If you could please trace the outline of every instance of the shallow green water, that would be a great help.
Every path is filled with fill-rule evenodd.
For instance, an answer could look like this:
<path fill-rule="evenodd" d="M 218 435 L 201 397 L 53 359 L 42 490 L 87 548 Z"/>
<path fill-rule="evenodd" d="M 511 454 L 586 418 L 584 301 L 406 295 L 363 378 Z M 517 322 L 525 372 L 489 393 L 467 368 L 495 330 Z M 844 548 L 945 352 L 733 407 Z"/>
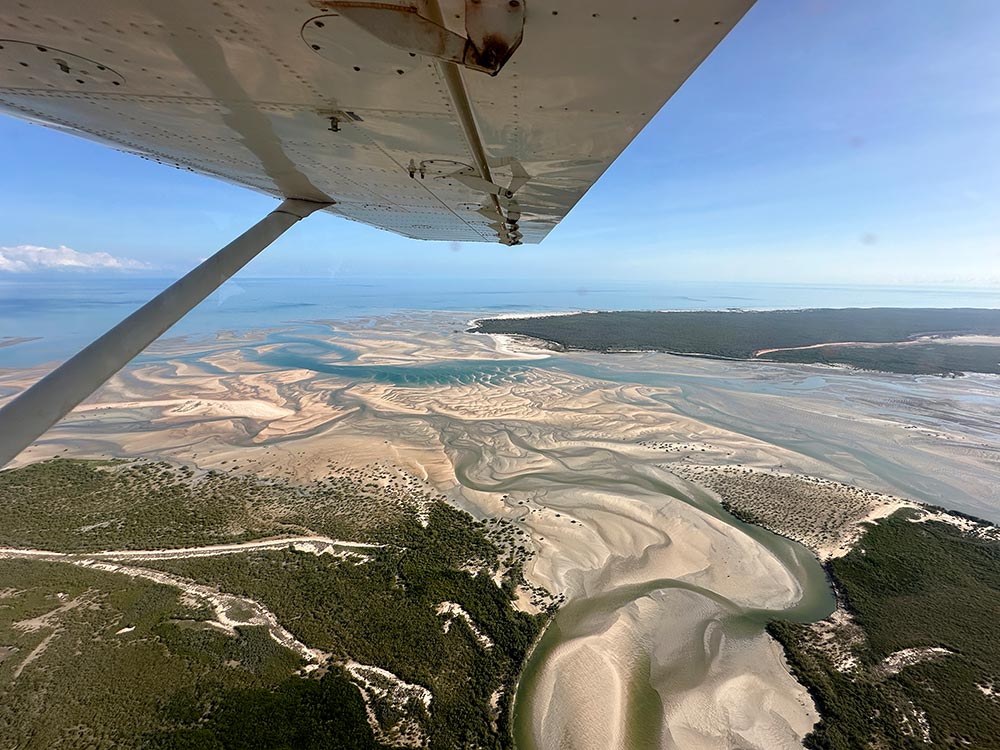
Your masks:
<path fill-rule="evenodd" d="M 776 555 L 796 578 L 802 590 L 802 597 L 794 607 L 782 610 L 745 608 L 716 593 L 683 581 L 663 579 L 619 587 L 607 593 L 574 601 L 561 608 L 536 645 L 522 672 L 513 704 L 513 727 L 515 746 L 520 750 L 540 750 L 532 738 L 531 704 L 547 661 L 559 646 L 588 631 L 587 622 L 603 616 L 611 617 L 616 610 L 644 597 L 665 589 L 682 589 L 710 599 L 728 613 L 721 625 L 730 638 L 759 636 L 768 621 L 778 619 L 800 622 L 810 622 L 823 619 L 833 612 L 836 604 L 825 572 L 817 560 L 803 546 L 758 527 L 740 521 L 726 512 L 707 494 L 694 490 L 685 499 L 690 504 L 742 530 Z M 648 663 L 640 660 L 638 668 L 633 671 L 629 688 L 627 711 L 628 722 L 627 739 L 630 748 L 659 748 L 663 716 L 662 699 L 649 680 Z"/>
<path fill-rule="evenodd" d="M 528 369 L 523 363 L 485 360 L 458 360 L 408 365 L 390 365 L 346 364 L 341 361 L 328 362 L 317 358 L 314 354 L 284 347 L 279 351 L 258 356 L 255 361 L 282 369 L 305 369 L 358 381 L 370 381 L 400 386 L 427 386 L 473 384 L 502 384 L 522 379 Z"/>

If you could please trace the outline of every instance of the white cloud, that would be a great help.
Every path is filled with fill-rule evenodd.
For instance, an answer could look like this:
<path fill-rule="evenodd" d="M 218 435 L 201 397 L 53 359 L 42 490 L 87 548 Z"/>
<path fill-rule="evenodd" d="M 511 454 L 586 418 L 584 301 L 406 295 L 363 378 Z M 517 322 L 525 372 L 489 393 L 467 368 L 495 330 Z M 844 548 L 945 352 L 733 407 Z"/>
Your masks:
<path fill-rule="evenodd" d="M 133 259 L 114 256 L 105 252 L 85 253 L 79 252 L 63 245 L 56 248 L 28 245 L 21 245 L 12 247 L 0 247 L 0 272 L 20 273 L 51 271 L 109 270 L 116 271 L 143 270 L 152 268 L 149 264 Z"/>

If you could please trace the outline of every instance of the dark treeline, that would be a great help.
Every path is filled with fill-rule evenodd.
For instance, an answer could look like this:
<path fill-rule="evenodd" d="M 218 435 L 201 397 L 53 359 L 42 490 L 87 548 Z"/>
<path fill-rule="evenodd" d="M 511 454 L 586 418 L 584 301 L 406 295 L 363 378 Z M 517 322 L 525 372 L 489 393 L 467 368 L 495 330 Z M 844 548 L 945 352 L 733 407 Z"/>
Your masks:
<path fill-rule="evenodd" d="M 812 349 L 775 352 L 767 355 L 766 359 L 785 362 L 834 364 L 847 365 L 858 369 L 887 371 L 910 374 L 945 375 L 973 372 L 1000 374 L 1000 346 L 953 344 L 922 344 L 917 345 L 848 347 L 834 346 Z"/>
<path fill-rule="evenodd" d="M 937 522 L 915 523 L 910 520 L 911 511 L 902 511 L 868 530 L 859 544 L 845 557 L 831 561 L 827 569 L 864 635 L 864 642 L 852 649 L 860 664 L 854 671 L 838 672 L 810 626 L 775 622 L 768 629 L 783 644 L 796 677 L 810 689 L 823 719 L 806 741 L 806 747 L 825 750 L 853 750 L 866 747 L 918 748 L 972 747 L 982 750 L 1000 747 L 1000 702 L 983 692 L 996 686 L 1000 665 L 1000 543 L 967 535 L 950 525 Z M 895 674 L 881 666 L 885 658 L 906 648 L 946 648 L 952 653 L 905 666 Z M 929 743 L 924 741 L 923 731 L 929 732 Z"/>
<path fill-rule="evenodd" d="M 263 688 L 235 690 L 217 695 L 212 713 L 204 720 L 198 720 L 196 701 L 191 697 L 187 702 L 176 700 L 171 707 L 172 716 L 182 719 L 183 727 L 152 733 L 142 744 L 151 750 L 261 750 L 283 748 L 302 750 L 381 750 L 388 747 L 376 741 L 372 729 L 368 724 L 363 700 L 342 669 L 334 668 L 320 679 L 291 677 L 274 689 Z"/>
<path fill-rule="evenodd" d="M 969 334 L 1000 335 L 1000 310 L 967 308 L 958 309 L 852 308 L 767 311 L 605 312 L 518 319 L 492 319 L 479 321 L 473 332 L 516 334 L 545 340 L 562 349 L 606 351 L 645 350 L 747 360 L 760 350 L 842 342 L 903 342 L 920 336 Z M 892 361 L 873 356 L 866 366 L 876 369 L 890 369 Z M 810 351 L 794 352 L 794 361 L 825 361 Z M 964 352 L 963 363 L 974 366 L 981 362 L 981 352 Z M 961 370 L 947 362 L 932 369 L 935 373 Z M 938 359 L 950 352 L 935 352 Z M 910 366 L 901 372 L 916 371 Z M 995 356 L 991 367 L 997 368 Z"/>
<path fill-rule="evenodd" d="M 0 506 L 5 514 L 0 529 L 0 545 L 74 552 L 233 543 L 285 534 L 296 527 L 337 538 L 371 540 L 413 514 L 415 508 L 434 497 L 426 486 L 382 467 L 339 469 L 323 479 L 299 486 L 277 478 L 258 478 L 249 462 L 242 470 L 195 472 L 192 468 L 160 462 L 115 460 L 107 461 L 55 459 L 0 473 Z"/>

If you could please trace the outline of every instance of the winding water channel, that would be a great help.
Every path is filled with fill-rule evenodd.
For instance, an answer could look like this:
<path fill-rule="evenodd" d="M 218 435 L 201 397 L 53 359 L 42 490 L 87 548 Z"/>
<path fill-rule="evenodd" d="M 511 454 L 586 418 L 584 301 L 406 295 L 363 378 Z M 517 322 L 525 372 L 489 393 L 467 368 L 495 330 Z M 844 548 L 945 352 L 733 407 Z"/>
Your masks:
<path fill-rule="evenodd" d="M 714 639 L 704 639 L 704 631 L 692 634 L 688 661 L 676 681 L 692 685 L 705 677 L 712 659 L 718 655 L 718 638 L 745 639 L 759 635 L 769 620 L 778 619 L 799 622 L 811 622 L 827 617 L 836 606 L 825 572 L 816 559 L 800 545 L 755 526 L 745 524 L 724 511 L 716 502 L 695 489 L 685 501 L 745 532 L 778 557 L 794 575 L 803 594 L 795 605 L 782 609 L 749 608 L 741 606 L 713 591 L 681 580 L 659 579 L 618 587 L 595 596 L 576 599 L 561 608 L 535 647 L 522 672 L 513 707 L 515 744 L 519 750 L 541 750 L 536 740 L 535 714 L 532 705 L 539 688 L 539 678 L 553 655 L 561 646 L 593 632 L 597 623 L 614 617 L 617 611 L 639 600 L 670 589 L 687 591 L 712 603 L 720 614 Z M 628 688 L 629 717 L 626 739 L 628 748 L 662 748 L 663 704 L 658 687 L 651 684 L 649 668 L 640 662 L 640 668 L 633 670 Z"/>
<path fill-rule="evenodd" d="M 616 452 L 613 442 L 575 441 L 570 433 L 540 437 L 518 420 L 490 419 L 462 420 L 436 414 L 405 417 L 431 426 L 440 436 L 462 487 L 475 492 L 520 494 L 551 511 L 578 512 L 583 495 L 604 493 L 653 508 L 653 515 L 667 522 L 679 502 L 738 536 L 749 537 L 761 555 L 774 557 L 790 578 L 795 595 L 778 607 L 752 606 L 753 592 L 722 593 L 709 578 L 687 575 L 675 578 L 650 575 L 657 569 L 648 561 L 676 543 L 668 536 L 642 549 L 640 557 L 613 557 L 597 576 L 583 576 L 569 603 L 559 610 L 524 667 L 513 706 L 515 740 L 519 750 L 537 750 L 540 694 L 553 690 L 547 668 L 566 647 L 640 611 L 667 614 L 680 608 L 701 612 L 682 632 L 667 633 L 668 639 L 679 640 L 668 656 L 655 656 L 659 644 L 645 642 L 618 657 L 628 661 L 623 745 L 631 748 L 660 747 L 669 733 L 664 724 L 665 695 L 689 690 L 707 677 L 713 664 L 742 643 L 759 645 L 768 620 L 814 621 L 829 616 L 835 605 L 825 573 L 815 558 L 798 544 L 730 516 L 715 499 L 692 485 L 666 478 L 655 459 Z M 780 447 L 826 468 L 831 477 L 985 515 L 996 512 L 996 499 L 981 490 L 989 481 L 988 466 L 967 450 L 974 439 L 995 444 L 989 421 L 977 421 L 977 398 L 993 395 L 1000 387 L 988 381 L 971 390 L 950 388 L 945 382 L 839 373 L 818 374 L 807 368 L 759 368 L 732 363 L 700 362 L 654 355 L 625 356 L 570 355 L 541 360 L 449 360 L 418 364 L 372 364 L 355 362 L 349 348 L 311 338 L 275 336 L 253 359 L 265 367 L 300 368 L 335 377 L 415 388 L 448 385 L 507 385 L 529 378 L 533 367 L 607 383 L 651 386 L 661 390 L 649 396 L 681 415 Z M 715 577 L 741 574 L 739 560 L 712 561 Z M 945 396 L 958 405 L 943 417 L 931 408 Z M 960 435 L 966 444 L 955 446 L 933 431 Z M 664 635 L 646 621 L 645 640 Z M 948 474 L 955 461 L 964 461 L 965 474 Z"/>

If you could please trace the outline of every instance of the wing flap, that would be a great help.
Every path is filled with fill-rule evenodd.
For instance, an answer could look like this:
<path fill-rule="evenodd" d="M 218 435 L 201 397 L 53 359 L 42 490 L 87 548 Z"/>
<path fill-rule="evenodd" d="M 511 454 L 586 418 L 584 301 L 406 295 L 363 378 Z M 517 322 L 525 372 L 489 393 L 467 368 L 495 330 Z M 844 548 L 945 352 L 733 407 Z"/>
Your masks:
<path fill-rule="evenodd" d="M 178 0 L 156 3 L 143 0 L 34 0 L 30 5 L 4 6 L 0 17 L 0 108 L 11 114 L 71 131 L 157 161 L 219 178 L 276 196 L 333 202 L 330 212 L 414 238 L 461 241 L 496 241 L 513 232 L 526 242 L 539 242 L 549 233 L 748 9 L 753 0 L 621 0 L 613 4 L 595 0 L 526 0 L 522 41 L 495 77 L 470 68 L 459 71 L 472 115 L 464 121 L 445 62 L 388 44 L 321 2 L 248 0 L 239 4 Z M 463 0 L 441 0 L 439 9 L 450 34 L 464 32 Z M 485 174 L 477 154 L 485 154 Z"/>

